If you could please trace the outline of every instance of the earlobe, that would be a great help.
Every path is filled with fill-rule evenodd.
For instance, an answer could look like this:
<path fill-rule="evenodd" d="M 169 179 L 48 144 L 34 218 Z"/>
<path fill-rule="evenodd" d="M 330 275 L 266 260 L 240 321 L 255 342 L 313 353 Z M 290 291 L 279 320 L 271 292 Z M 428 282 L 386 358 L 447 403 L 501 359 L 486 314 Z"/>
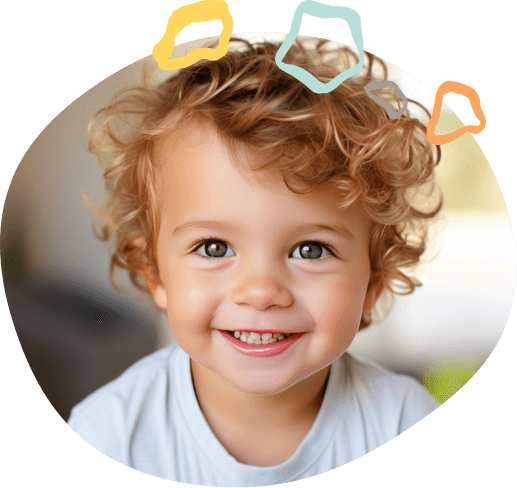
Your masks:
<path fill-rule="evenodd" d="M 158 307 L 162 308 L 163 309 L 167 309 L 167 297 L 165 288 L 162 284 L 156 285 L 154 289 L 150 289 L 153 296 L 154 301 Z"/>
<path fill-rule="evenodd" d="M 158 273 L 153 268 L 147 268 L 143 270 L 142 269 L 141 273 L 153 297 L 155 304 L 159 307 L 163 309 L 167 309 L 167 297 L 166 290 L 164 286 L 159 277 Z"/>
<path fill-rule="evenodd" d="M 140 273 L 152 295 L 155 303 L 159 308 L 166 309 L 167 307 L 167 297 L 165 288 L 160 278 L 159 273 L 157 268 L 153 266 L 149 266 L 140 270 Z M 143 237 L 138 237 L 130 241 L 131 245 L 144 251 L 147 243 Z"/>
<path fill-rule="evenodd" d="M 377 300 L 382 292 L 384 288 L 381 282 L 379 282 L 376 284 L 371 286 L 367 292 L 365 298 L 363 308 L 363 313 L 370 313 L 373 308 Z"/>

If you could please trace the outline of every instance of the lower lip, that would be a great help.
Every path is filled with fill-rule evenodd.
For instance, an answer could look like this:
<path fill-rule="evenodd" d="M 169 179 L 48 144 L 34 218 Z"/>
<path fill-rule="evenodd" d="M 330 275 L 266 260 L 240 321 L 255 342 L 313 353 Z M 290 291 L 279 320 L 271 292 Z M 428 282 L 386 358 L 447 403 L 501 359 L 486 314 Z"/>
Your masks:
<path fill-rule="evenodd" d="M 219 329 L 219 332 L 241 352 L 249 356 L 258 357 L 272 357 L 280 354 L 286 350 L 295 343 L 299 339 L 306 333 L 295 334 L 285 339 L 268 344 L 247 344 L 225 331 Z"/>

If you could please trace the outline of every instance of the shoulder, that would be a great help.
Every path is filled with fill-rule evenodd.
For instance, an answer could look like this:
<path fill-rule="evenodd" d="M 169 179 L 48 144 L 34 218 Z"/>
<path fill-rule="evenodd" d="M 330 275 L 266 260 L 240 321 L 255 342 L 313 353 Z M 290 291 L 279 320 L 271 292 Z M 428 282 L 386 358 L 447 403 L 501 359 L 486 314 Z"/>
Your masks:
<path fill-rule="evenodd" d="M 73 408 L 73 413 L 77 415 L 84 413 L 97 405 L 102 403 L 109 397 L 117 398 L 123 401 L 128 401 L 136 396 L 148 394 L 162 383 L 168 380 L 170 372 L 170 362 L 172 358 L 178 351 L 178 346 L 174 345 L 159 350 L 143 358 L 135 363 L 117 378 L 92 393 Z"/>
<path fill-rule="evenodd" d="M 439 404 L 425 388 L 414 378 L 406 375 L 395 373 L 373 363 L 359 360 L 348 354 L 344 354 L 343 363 L 354 393 L 362 402 L 368 402 L 370 412 L 384 419 L 391 419 L 398 423 L 400 433 L 423 418 L 437 408 Z"/>
<path fill-rule="evenodd" d="M 396 373 L 370 361 L 360 360 L 347 353 L 344 356 L 343 361 L 348 374 L 357 386 L 361 385 L 372 393 L 394 394 L 399 395 L 409 391 L 424 389 L 416 379 L 410 376 Z"/>
<path fill-rule="evenodd" d="M 121 448 L 127 443 L 132 431 L 138 426 L 148 422 L 150 416 L 157 421 L 167 413 L 163 411 L 169 403 L 168 398 L 174 378 L 172 377 L 175 368 L 171 368 L 171 364 L 181 351 L 177 345 L 161 349 L 137 362 L 116 379 L 100 388 L 88 396 L 73 408 L 68 423 L 72 429 L 92 445 L 114 459 L 121 460 Z"/>

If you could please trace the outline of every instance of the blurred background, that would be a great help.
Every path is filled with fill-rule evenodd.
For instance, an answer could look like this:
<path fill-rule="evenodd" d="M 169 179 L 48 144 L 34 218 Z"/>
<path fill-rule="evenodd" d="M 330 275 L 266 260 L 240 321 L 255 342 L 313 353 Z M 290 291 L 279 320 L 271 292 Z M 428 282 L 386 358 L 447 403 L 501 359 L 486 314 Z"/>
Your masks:
<path fill-rule="evenodd" d="M 72 406 L 96 389 L 119 375 L 138 359 L 172 343 L 165 316 L 138 293 L 123 294 L 113 289 L 109 281 L 109 246 L 97 240 L 91 231 L 91 216 L 82 199 L 83 188 L 93 204 L 100 204 L 105 198 L 102 174 L 95 157 L 87 153 L 86 126 L 95 111 L 107 104 L 121 87 L 140 82 L 143 64 L 155 66 L 155 61 L 150 57 L 125 68 L 103 81 L 72 103 L 48 125 L 28 150 L 15 174 L 6 199 L 1 228 L 1 256 L 5 290 L 13 321 L 24 352 L 38 382 L 57 412 L 67 421 Z M 382 321 L 359 333 L 349 351 L 361 359 L 374 362 L 394 371 L 411 375 L 423 382 L 441 402 L 446 400 L 466 382 L 484 362 L 497 344 L 509 316 L 515 290 L 515 253 L 510 223 L 501 192 L 489 164 L 471 134 L 466 134 L 442 147 L 442 159 L 437 169 L 438 181 L 444 192 L 444 210 L 431 227 L 432 245 L 416 275 L 424 284 L 409 296 L 396 296 L 389 312 Z M 432 113 L 434 94 L 408 74 L 388 63 L 391 79 L 397 83 L 407 97 L 419 101 Z M 446 95 L 436 134 L 447 134 L 464 125 L 448 108 Z M 174 56 L 180 56 L 217 38 L 175 46 Z M 159 82 L 172 74 L 155 69 L 152 77 Z M 120 272 L 117 282 L 130 290 L 129 280 Z M 285 35 L 268 35 L 268 39 L 283 40 Z M 266 34 L 240 36 L 253 39 Z M 415 118 L 423 115 L 409 110 Z"/>

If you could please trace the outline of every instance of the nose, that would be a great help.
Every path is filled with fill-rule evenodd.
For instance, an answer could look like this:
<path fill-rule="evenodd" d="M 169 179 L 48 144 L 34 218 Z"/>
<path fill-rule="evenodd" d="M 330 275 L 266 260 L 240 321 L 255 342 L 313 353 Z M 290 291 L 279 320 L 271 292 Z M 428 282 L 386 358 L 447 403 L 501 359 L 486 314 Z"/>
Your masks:
<path fill-rule="evenodd" d="M 260 311 L 263 311 L 273 306 L 284 307 L 289 307 L 293 302 L 293 296 L 289 290 L 274 278 L 269 276 L 254 276 L 248 278 L 235 287 L 232 292 L 232 300 L 238 305 L 249 305 Z"/>

